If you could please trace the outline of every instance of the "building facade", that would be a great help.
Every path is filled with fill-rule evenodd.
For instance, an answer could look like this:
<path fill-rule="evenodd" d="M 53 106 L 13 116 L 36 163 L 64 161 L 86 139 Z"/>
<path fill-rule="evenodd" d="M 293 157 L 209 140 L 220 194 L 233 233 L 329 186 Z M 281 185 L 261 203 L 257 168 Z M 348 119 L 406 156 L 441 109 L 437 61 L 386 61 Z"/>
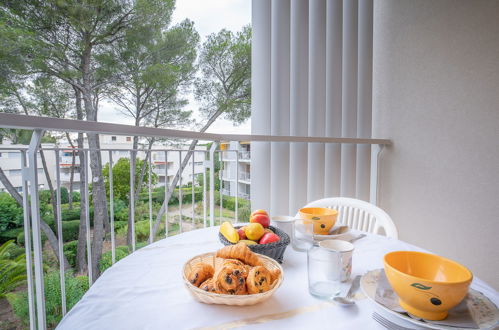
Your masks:
<path fill-rule="evenodd" d="M 250 151 L 251 153 L 250 142 L 241 142 L 234 141 L 230 142 L 222 142 L 220 145 L 221 153 L 221 170 L 222 192 L 224 195 L 235 196 L 249 200 L 250 198 L 250 191 L 251 179 L 250 174 L 251 162 Z"/>

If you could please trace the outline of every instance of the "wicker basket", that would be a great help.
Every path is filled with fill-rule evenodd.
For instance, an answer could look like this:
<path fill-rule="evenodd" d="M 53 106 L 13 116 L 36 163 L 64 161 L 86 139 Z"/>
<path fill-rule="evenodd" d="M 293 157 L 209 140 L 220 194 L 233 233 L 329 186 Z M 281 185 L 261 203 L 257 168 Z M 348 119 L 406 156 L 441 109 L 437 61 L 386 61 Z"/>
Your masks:
<path fill-rule="evenodd" d="M 209 304 L 220 304 L 240 306 L 253 305 L 269 299 L 282 283 L 283 279 L 283 269 L 277 262 L 270 258 L 262 255 L 258 255 L 264 266 L 269 270 L 280 269 L 280 275 L 278 279 L 274 281 L 270 290 L 263 293 L 244 295 L 235 295 L 219 294 L 205 291 L 193 285 L 187 280 L 187 276 L 195 265 L 201 262 L 213 265 L 215 268 L 221 264 L 224 259 L 215 257 L 216 252 L 211 252 L 196 256 L 186 262 L 183 268 L 183 279 L 186 286 L 191 295 L 198 301 Z"/>
<path fill-rule="evenodd" d="M 280 241 L 274 243 L 264 244 L 260 244 L 248 245 L 251 251 L 255 253 L 262 254 L 274 259 L 282 264 L 284 252 L 289 244 L 290 240 L 289 236 L 283 231 L 278 228 L 272 226 L 268 226 L 274 233 L 280 237 Z M 226 239 L 220 232 L 219 234 L 219 238 L 221 242 L 225 245 L 229 245 L 233 244 Z M 234 227 L 238 229 L 242 227 Z"/>

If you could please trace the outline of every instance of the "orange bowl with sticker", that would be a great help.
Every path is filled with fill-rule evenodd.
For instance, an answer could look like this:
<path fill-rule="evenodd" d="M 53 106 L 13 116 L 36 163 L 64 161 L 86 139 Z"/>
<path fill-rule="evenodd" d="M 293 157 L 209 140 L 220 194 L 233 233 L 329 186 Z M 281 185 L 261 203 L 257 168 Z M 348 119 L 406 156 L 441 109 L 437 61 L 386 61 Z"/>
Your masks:
<path fill-rule="evenodd" d="M 396 251 L 384 255 L 384 267 L 387 278 L 390 284 L 399 297 L 399 303 L 407 312 L 427 320 L 441 320 L 447 318 L 448 310 L 460 303 L 465 297 L 473 277 L 471 271 L 461 264 L 446 258 L 427 253 L 412 251 Z"/>
<path fill-rule="evenodd" d="M 305 208 L 301 208 L 299 211 L 300 218 L 304 220 L 310 220 L 313 224 L 314 230 L 314 234 L 324 235 L 328 235 L 329 231 L 335 224 L 337 219 L 338 211 L 331 209 L 327 208 L 313 207 L 309 207 Z"/>

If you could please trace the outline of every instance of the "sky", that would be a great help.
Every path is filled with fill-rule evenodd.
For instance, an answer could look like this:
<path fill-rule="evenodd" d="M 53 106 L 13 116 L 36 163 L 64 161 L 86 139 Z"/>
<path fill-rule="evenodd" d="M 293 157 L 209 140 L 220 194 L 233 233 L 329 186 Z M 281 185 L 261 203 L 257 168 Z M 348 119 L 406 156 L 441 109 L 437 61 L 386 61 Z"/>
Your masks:
<path fill-rule="evenodd" d="M 175 9 L 172 20 L 172 25 L 180 22 L 187 18 L 193 21 L 196 29 L 200 35 L 202 44 L 208 35 L 219 31 L 224 28 L 236 32 L 241 30 L 244 25 L 250 24 L 251 20 L 251 0 L 177 0 Z M 122 115 L 114 104 L 109 102 L 101 102 L 99 113 L 99 121 L 133 125 L 133 120 Z M 220 118 L 206 131 L 211 133 L 242 134 L 250 134 L 250 120 L 236 127 L 229 121 Z M 189 102 L 186 108 L 194 111 L 193 117 L 198 121 L 202 123 L 199 113 L 197 113 L 198 105 L 192 96 L 187 95 Z"/>

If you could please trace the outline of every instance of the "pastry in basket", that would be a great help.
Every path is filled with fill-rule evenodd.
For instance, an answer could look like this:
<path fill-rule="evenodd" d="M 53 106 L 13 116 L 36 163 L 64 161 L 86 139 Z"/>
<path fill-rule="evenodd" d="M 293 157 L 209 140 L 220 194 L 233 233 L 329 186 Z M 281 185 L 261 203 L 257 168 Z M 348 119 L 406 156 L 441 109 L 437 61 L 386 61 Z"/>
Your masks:
<path fill-rule="evenodd" d="M 188 279 L 190 283 L 197 287 L 198 287 L 209 278 L 213 277 L 214 273 L 214 269 L 211 265 L 204 263 L 197 263 L 192 269 L 188 276 Z"/>
<path fill-rule="evenodd" d="M 200 285 L 199 288 L 205 291 L 210 292 L 216 293 L 217 292 L 214 285 L 214 280 L 213 278 L 209 278 Z"/>
<path fill-rule="evenodd" d="M 272 278 L 271 273 L 268 269 L 262 266 L 256 266 L 251 269 L 248 275 L 247 282 L 247 289 L 249 294 L 253 294 L 266 292 L 266 291 L 270 290 L 272 282 Z"/>
<path fill-rule="evenodd" d="M 242 243 L 237 243 L 239 244 L 225 246 L 217 251 L 216 257 L 219 257 L 229 259 L 237 259 L 249 265 L 254 266 L 258 266 L 262 264 L 257 255 L 250 250 L 246 244 Z"/>
<path fill-rule="evenodd" d="M 241 261 L 236 259 L 223 259 L 222 267 L 226 266 L 227 265 L 235 265 L 240 267 L 242 274 L 242 276 L 246 279 L 251 268 L 251 266 L 247 265 Z"/>
<path fill-rule="evenodd" d="M 236 295 L 240 295 L 247 294 L 246 281 L 244 275 L 246 269 L 244 265 L 242 266 L 231 263 L 229 263 L 219 268 L 216 273 L 213 280 L 215 289 L 218 293 Z"/>

